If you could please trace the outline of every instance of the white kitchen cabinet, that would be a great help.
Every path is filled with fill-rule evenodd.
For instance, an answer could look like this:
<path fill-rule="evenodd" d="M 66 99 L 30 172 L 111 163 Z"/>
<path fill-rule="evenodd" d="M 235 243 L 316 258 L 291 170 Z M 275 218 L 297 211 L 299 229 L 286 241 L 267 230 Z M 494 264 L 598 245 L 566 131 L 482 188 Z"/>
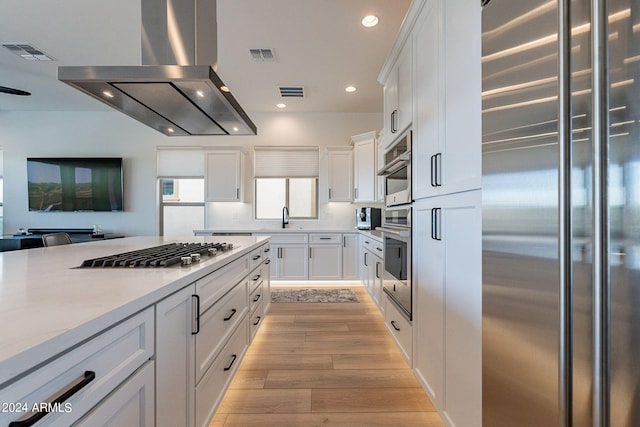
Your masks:
<path fill-rule="evenodd" d="M 194 426 L 195 396 L 195 339 L 193 334 L 196 330 L 194 323 L 196 296 L 195 285 L 190 285 L 156 304 L 157 345 L 156 366 L 156 423 L 158 427 L 189 426 Z"/>
<path fill-rule="evenodd" d="M 413 61 L 411 36 L 409 36 L 386 80 L 384 84 L 383 92 L 384 102 L 384 132 L 383 137 L 384 143 L 384 147 L 388 148 L 394 141 L 412 122 L 413 108 Z"/>
<path fill-rule="evenodd" d="M 244 159 L 244 154 L 240 151 L 224 151 L 212 151 L 206 153 L 205 172 L 205 201 L 210 202 L 233 202 L 242 201 L 242 175 Z"/>
<path fill-rule="evenodd" d="M 374 131 L 352 137 L 354 161 L 354 202 L 375 202 L 377 199 L 377 184 L 376 137 L 376 132 Z"/>
<path fill-rule="evenodd" d="M 153 360 L 147 362 L 144 366 L 89 413 L 74 425 L 79 427 L 106 426 L 155 427 L 155 383 L 154 378 L 155 372 Z"/>
<path fill-rule="evenodd" d="M 275 252 L 275 258 L 272 258 L 272 279 L 277 280 L 307 280 L 308 276 L 308 244 L 272 244 L 272 248 Z"/>
<path fill-rule="evenodd" d="M 383 169 L 385 165 L 385 153 L 384 140 L 382 136 L 383 131 L 376 140 L 377 159 L 376 170 L 379 171 Z M 385 190 L 386 176 L 377 176 L 377 201 L 385 204 Z"/>
<path fill-rule="evenodd" d="M 368 236 L 360 235 L 360 278 L 365 288 L 382 312 L 384 310 L 381 297 L 384 266 L 383 255 L 383 244 L 379 241 Z"/>
<path fill-rule="evenodd" d="M 413 326 L 416 331 L 414 365 L 417 376 L 423 384 L 435 406 L 452 425 L 481 426 L 481 379 L 482 309 L 481 256 L 481 199 L 480 190 L 426 199 L 416 202 L 413 212 L 413 284 L 415 299 Z"/>
<path fill-rule="evenodd" d="M 353 180 L 353 155 L 351 147 L 341 147 L 337 148 L 327 148 L 328 172 L 328 202 L 351 202 L 353 199 L 353 191 L 354 187 Z"/>
<path fill-rule="evenodd" d="M 351 234 L 345 233 L 343 236 L 342 259 L 342 278 L 345 280 L 356 280 L 359 278 L 358 269 L 359 235 L 355 233 Z"/>
<path fill-rule="evenodd" d="M 481 176 L 481 81 L 480 6 L 470 7 L 464 0 L 444 1 L 438 0 L 425 3 L 414 28 L 415 58 L 415 116 L 413 122 L 412 170 L 414 199 L 471 190 L 480 188 Z M 479 34 L 477 38 L 471 39 L 464 36 L 470 32 Z"/>
<path fill-rule="evenodd" d="M 310 244 L 309 249 L 309 280 L 340 280 L 342 277 L 342 246 L 338 239 L 338 243 L 322 244 L 323 243 Z"/>
<path fill-rule="evenodd" d="M 114 395 L 121 384 L 154 356 L 154 319 L 152 307 L 143 311 L 92 338 L 86 342 L 66 352 L 64 348 L 57 348 L 63 354 L 49 361 L 18 380 L 5 387 L 0 388 L 0 401 L 8 405 L 25 404 L 28 409 L 9 407 L 0 412 L 0 425 L 7 425 L 23 417 L 29 418 L 37 414 L 31 412 L 33 406 L 59 398 L 73 386 L 78 389 L 59 403 L 62 410 L 45 413 L 39 425 L 71 425 L 87 414 L 106 397 Z M 153 399 L 145 401 L 153 411 Z M 72 410 L 65 410 L 69 404 Z M 148 408 L 141 408 L 147 413 Z"/>
<path fill-rule="evenodd" d="M 413 332 L 413 328 L 412 324 L 400 311 L 388 296 L 384 294 L 382 302 L 384 309 L 385 326 L 397 344 L 399 349 L 409 366 L 412 366 Z"/>

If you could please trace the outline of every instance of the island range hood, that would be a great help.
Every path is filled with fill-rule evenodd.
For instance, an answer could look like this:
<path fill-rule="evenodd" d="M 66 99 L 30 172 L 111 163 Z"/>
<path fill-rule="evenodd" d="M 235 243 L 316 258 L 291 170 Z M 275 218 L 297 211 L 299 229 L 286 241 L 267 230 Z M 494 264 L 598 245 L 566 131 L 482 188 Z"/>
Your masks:
<path fill-rule="evenodd" d="M 141 38 L 142 66 L 62 66 L 58 68 L 58 79 L 71 86 L 168 136 L 211 135 L 256 135 L 257 128 L 215 72 L 217 60 L 216 0 L 142 0 L 142 33 Z"/>

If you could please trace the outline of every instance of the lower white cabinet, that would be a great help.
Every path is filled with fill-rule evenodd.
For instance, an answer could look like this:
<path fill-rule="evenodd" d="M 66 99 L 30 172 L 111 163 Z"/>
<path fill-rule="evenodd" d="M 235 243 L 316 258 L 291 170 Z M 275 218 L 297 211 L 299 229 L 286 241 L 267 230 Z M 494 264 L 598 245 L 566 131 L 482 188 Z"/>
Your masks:
<path fill-rule="evenodd" d="M 383 301 L 384 309 L 385 326 L 394 339 L 407 363 L 411 366 L 412 364 L 413 338 L 413 328 L 412 324 L 400 311 L 385 293 Z"/>
<path fill-rule="evenodd" d="M 154 324 L 153 307 L 143 311 L 103 332 L 81 345 L 67 352 L 8 386 L 0 389 L 0 401 L 9 405 L 21 404 L 27 406 L 9 407 L 0 412 L 0 425 L 6 425 L 19 420 L 27 425 L 33 425 L 28 420 L 40 419 L 41 425 L 71 425 L 87 414 L 107 396 L 113 396 L 120 385 L 154 356 Z M 49 412 L 31 412 L 34 407 L 62 396 L 72 388 L 76 388 L 74 393 L 60 401 L 60 409 Z M 145 403 L 153 404 L 153 398 Z"/>
<path fill-rule="evenodd" d="M 327 239 L 327 243 L 320 243 L 310 244 L 309 249 L 309 280 L 338 280 L 342 279 L 342 249 L 341 234 L 334 235 L 319 237 Z"/>
<path fill-rule="evenodd" d="M 88 414 L 79 421 L 75 426 L 88 427 L 99 426 L 155 427 L 155 378 L 155 366 L 153 361 L 148 361 L 144 366 L 110 395 Z"/>
<path fill-rule="evenodd" d="M 355 233 L 351 234 L 343 233 L 342 256 L 342 279 L 347 280 L 357 280 L 359 276 L 359 267 L 358 263 L 359 257 L 359 234 Z"/>
<path fill-rule="evenodd" d="M 273 259 L 272 269 L 272 278 L 276 280 L 307 280 L 308 274 L 308 245 L 292 244 L 275 244 L 271 246 L 275 252 Z"/>
<path fill-rule="evenodd" d="M 427 391 L 431 400 L 450 425 L 481 426 L 482 360 L 482 326 L 481 239 L 481 196 L 478 190 L 453 195 L 424 199 L 415 203 L 413 213 L 413 284 L 415 299 L 413 326 L 416 330 L 416 343 L 414 357 L 415 372 Z"/>
<path fill-rule="evenodd" d="M 384 304 L 382 304 L 382 285 L 384 268 L 383 251 L 383 244 L 377 240 L 367 236 L 360 235 L 360 247 L 359 251 L 360 259 L 360 264 L 359 269 L 360 275 L 360 279 L 368 292 L 381 311 L 384 311 Z"/>

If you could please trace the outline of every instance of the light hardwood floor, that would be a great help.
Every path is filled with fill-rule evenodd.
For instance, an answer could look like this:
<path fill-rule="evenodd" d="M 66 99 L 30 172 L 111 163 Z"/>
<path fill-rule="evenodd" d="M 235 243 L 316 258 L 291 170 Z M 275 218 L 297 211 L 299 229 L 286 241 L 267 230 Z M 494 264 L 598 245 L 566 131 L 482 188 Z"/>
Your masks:
<path fill-rule="evenodd" d="M 300 427 L 321 426 L 411 426 L 438 427 L 445 426 L 385 329 L 383 317 L 363 287 L 346 285 L 358 295 L 359 303 L 274 303 L 249 349 L 219 407 L 210 427 L 254 426 Z"/>

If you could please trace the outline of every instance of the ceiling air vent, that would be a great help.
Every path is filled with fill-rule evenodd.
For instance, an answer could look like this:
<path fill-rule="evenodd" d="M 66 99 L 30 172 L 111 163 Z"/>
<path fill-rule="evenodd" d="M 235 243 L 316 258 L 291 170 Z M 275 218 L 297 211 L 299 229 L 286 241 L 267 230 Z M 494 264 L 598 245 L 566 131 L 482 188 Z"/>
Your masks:
<path fill-rule="evenodd" d="M 54 59 L 35 47 L 27 43 L 2 43 L 2 46 L 6 48 L 15 54 L 26 60 L 33 61 L 50 61 L 54 60 Z"/>
<path fill-rule="evenodd" d="M 283 97 L 304 97 L 304 91 L 302 86 L 280 86 L 279 89 L 280 95 Z"/>
<path fill-rule="evenodd" d="M 253 61 L 258 62 L 276 62 L 275 54 L 274 49 L 270 48 L 255 48 L 249 50 Z"/>

